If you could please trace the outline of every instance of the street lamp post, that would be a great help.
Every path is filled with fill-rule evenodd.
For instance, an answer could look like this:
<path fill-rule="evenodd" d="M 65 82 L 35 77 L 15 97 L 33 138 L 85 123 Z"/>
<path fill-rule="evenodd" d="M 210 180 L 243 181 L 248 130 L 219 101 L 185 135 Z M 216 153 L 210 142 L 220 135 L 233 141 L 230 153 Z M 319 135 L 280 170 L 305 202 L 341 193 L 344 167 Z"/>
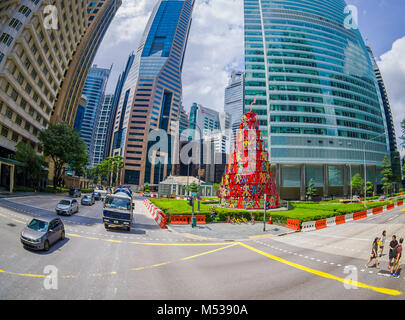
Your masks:
<path fill-rule="evenodd" d="M 386 134 L 385 132 L 369 140 L 364 142 L 364 206 L 367 207 L 367 175 L 366 158 L 366 145 L 372 141 L 382 136 L 386 136 Z"/>

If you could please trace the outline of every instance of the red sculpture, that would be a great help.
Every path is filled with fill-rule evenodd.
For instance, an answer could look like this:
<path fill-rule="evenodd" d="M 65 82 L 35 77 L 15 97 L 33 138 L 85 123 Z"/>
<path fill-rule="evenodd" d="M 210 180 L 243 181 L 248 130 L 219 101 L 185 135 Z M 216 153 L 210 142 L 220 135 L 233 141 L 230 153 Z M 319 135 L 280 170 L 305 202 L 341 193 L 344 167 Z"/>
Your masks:
<path fill-rule="evenodd" d="M 271 166 L 268 160 L 268 153 L 265 149 L 264 142 L 261 137 L 261 133 L 258 127 L 257 115 L 252 111 L 242 116 L 240 129 L 237 133 L 234 151 L 231 155 L 227 166 L 225 175 L 223 176 L 220 191 L 221 205 L 225 207 L 243 209 L 264 209 L 264 195 L 266 195 L 271 208 L 279 207 L 279 197 L 274 179 L 271 170 Z"/>

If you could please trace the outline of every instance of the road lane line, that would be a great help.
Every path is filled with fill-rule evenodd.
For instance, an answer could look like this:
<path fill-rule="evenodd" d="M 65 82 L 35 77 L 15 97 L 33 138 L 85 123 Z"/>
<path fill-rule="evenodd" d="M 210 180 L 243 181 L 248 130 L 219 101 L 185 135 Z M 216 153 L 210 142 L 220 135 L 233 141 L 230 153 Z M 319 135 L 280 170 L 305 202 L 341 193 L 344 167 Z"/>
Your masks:
<path fill-rule="evenodd" d="M 272 255 L 252 247 L 243 243 L 237 243 L 240 245 L 252 251 L 262 255 L 268 258 L 290 266 L 297 269 L 310 273 L 311 273 L 324 278 L 333 280 L 348 284 L 353 286 L 370 290 L 378 292 L 383 294 L 396 296 L 404 294 L 400 291 L 386 288 L 381 288 L 372 286 L 356 281 L 349 280 L 341 278 L 325 272 L 309 268 L 286 260 Z"/>

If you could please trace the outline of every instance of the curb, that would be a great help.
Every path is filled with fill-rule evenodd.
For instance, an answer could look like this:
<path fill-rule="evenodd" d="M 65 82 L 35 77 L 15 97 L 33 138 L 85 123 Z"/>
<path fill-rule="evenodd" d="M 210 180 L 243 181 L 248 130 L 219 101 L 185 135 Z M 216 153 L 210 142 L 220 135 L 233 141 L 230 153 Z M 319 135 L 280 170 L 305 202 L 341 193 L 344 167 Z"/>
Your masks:
<path fill-rule="evenodd" d="M 314 221 L 305 222 L 301 223 L 301 230 L 296 232 L 306 232 L 315 231 L 326 228 L 347 223 L 352 221 L 356 221 L 373 216 L 378 214 L 387 212 L 393 209 L 398 208 L 404 205 L 404 201 L 397 201 L 398 197 L 393 204 L 374 208 L 354 213 L 348 214 L 326 219 L 322 219 Z M 339 223 L 336 221 L 339 220 Z"/>

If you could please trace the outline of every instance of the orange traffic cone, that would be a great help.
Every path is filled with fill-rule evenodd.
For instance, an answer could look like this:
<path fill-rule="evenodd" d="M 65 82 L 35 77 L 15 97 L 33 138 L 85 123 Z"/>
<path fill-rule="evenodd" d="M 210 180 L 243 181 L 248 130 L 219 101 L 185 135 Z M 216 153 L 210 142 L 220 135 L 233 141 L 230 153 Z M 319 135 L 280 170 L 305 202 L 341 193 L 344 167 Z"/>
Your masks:
<path fill-rule="evenodd" d="M 270 216 L 268 224 L 271 225 L 272 223 L 272 221 L 271 216 Z"/>

